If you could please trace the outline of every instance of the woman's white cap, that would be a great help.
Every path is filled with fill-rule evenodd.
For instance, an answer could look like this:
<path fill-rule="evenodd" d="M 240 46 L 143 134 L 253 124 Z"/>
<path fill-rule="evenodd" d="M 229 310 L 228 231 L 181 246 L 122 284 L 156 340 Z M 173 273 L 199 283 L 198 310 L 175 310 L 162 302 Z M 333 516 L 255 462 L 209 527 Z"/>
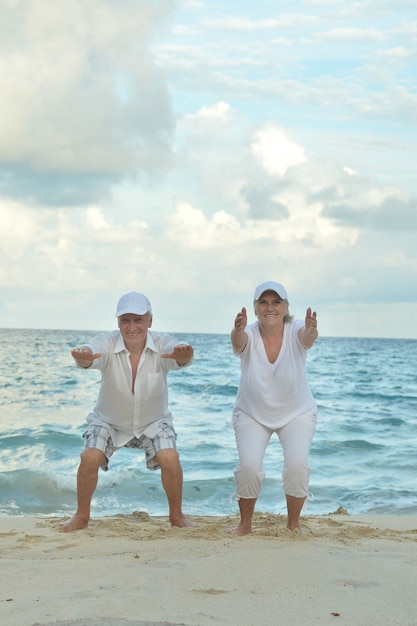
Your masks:
<path fill-rule="evenodd" d="M 262 283 L 256 287 L 254 295 L 254 302 L 256 302 L 265 291 L 273 291 L 277 293 L 282 299 L 286 300 L 288 299 L 286 290 L 283 285 L 277 282 L 271 281 L 266 282 Z"/>

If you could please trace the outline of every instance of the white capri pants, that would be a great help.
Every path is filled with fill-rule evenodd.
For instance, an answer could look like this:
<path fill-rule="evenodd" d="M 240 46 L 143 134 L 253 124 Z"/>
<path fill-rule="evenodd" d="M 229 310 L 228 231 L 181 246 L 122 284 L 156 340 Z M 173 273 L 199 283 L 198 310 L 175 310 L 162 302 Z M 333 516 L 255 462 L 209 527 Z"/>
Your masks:
<path fill-rule="evenodd" d="M 263 462 L 265 451 L 273 433 L 277 433 L 283 449 L 284 463 L 282 475 L 283 483 L 283 489 L 286 495 L 302 498 L 308 496 L 309 479 L 311 471 L 307 461 L 318 417 L 318 412 L 305 413 L 295 418 L 281 428 L 271 429 L 264 426 L 251 417 L 241 412 L 233 415 L 233 424 L 239 458 L 239 463 L 234 472 L 236 487 L 236 497 L 246 499 L 258 498 L 265 475 L 263 468 Z"/>

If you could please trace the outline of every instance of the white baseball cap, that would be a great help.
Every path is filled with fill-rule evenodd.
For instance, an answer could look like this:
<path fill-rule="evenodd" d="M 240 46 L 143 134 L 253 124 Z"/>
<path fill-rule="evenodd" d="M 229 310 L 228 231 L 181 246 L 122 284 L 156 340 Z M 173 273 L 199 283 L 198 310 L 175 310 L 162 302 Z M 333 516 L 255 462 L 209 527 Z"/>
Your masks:
<path fill-rule="evenodd" d="M 262 283 L 256 287 L 254 295 L 254 302 L 256 302 L 264 292 L 269 290 L 277 293 L 282 299 L 287 300 L 288 298 L 286 290 L 283 285 L 277 282 L 271 281 L 266 282 Z"/>
<path fill-rule="evenodd" d="M 148 298 L 144 294 L 133 291 L 126 294 L 121 297 L 118 302 L 117 307 L 116 313 L 116 317 L 126 314 L 130 313 L 132 314 L 143 315 L 147 313 L 152 314 L 152 310 L 150 302 Z"/>

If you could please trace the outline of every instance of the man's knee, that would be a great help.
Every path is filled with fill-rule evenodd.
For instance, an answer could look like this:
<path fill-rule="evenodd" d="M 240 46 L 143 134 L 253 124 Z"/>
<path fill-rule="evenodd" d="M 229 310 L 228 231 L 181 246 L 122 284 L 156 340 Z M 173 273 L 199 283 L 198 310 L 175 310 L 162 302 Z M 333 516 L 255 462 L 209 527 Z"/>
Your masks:
<path fill-rule="evenodd" d="M 101 466 L 106 465 L 106 458 L 104 454 L 100 449 L 92 448 L 87 448 L 82 451 L 80 455 L 81 460 L 80 467 L 87 469 L 97 469 Z"/>
<path fill-rule="evenodd" d="M 155 456 L 155 460 L 161 468 L 163 470 L 177 469 L 180 466 L 179 455 L 176 449 L 170 448 L 166 449 L 159 450 Z"/>

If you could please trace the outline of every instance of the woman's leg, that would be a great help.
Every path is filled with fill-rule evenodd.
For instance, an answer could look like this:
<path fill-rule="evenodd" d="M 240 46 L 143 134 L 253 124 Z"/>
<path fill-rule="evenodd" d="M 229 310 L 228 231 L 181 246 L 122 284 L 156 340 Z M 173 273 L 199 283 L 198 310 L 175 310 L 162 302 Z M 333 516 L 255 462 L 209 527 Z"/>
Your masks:
<path fill-rule="evenodd" d="M 308 464 L 308 458 L 312 440 L 315 430 L 317 419 L 317 413 L 308 413 L 300 416 L 294 419 L 288 424 L 279 430 L 278 435 L 284 452 L 283 485 L 286 496 L 288 517 L 287 526 L 290 530 L 300 529 L 299 518 L 306 498 L 308 494 L 309 480 L 311 470 Z"/>
<path fill-rule="evenodd" d="M 263 468 L 263 460 L 266 447 L 271 437 L 272 432 L 248 416 L 240 413 L 234 417 L 233 422 L 239 459 L 239 463 L 234 472 L 236 487 L 236 496 L 238 500 L 240 513 L 240 521 L 237 527 L 230 532 L 240 535 L 249 534 L 252 530 L 252 520 L 256 502 L 261 490 L 262 481 L 265 475 Z"/>

